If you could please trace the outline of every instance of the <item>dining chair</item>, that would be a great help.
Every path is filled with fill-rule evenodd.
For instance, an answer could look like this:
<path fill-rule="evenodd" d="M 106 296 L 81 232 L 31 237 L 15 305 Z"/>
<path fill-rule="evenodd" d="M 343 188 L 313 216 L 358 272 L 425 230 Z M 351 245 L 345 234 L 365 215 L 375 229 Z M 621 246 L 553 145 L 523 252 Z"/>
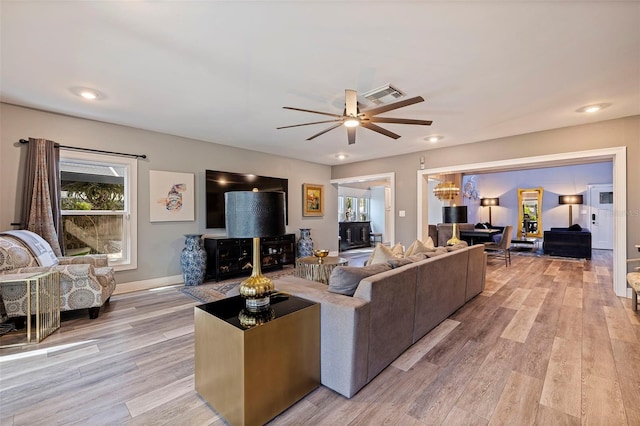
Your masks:
<path fill-rule="evenodd" d="M 489 256 L 493 256 L 499 258 L 504 258 L 505 262 L 505 266 L 509 266 L 511 263 L 511 255 L 510 257 L 513 226 L 508 224 L 504 229 L 501 239 L 497 242 L 490 242 L 484 244 L 485 251 Z"/>

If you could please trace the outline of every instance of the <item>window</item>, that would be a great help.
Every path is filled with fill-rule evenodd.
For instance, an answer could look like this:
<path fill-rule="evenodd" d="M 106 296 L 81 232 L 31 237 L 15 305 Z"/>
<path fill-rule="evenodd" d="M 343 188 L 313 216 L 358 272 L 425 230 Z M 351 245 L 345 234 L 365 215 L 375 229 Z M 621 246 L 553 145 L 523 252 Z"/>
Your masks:
<path fill-rule="evenodd" d="M 100 254 L 107 254 L 110 263 L 116 270 L 135 269 L 137 257 L 136 231 L 137 227 L 136 192 L 137 163 L 135 159 L 114 156 L 64 151 L 60 152 L 61 188 L 61 202 L 62 224 L 64 235 L 65 255 Z"/>
<path fill-rule="evenodd" d="M 369 220 L 370 198 L 346 196 L 338 196 L 338 221 L 365 221 Z"/>

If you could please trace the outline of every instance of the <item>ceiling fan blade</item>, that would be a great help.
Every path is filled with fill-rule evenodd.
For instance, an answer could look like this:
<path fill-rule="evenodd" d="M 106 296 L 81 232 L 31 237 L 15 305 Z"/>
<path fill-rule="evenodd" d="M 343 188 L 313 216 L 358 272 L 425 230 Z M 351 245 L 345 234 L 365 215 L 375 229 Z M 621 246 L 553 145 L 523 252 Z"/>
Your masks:
<path fill-rule="evenodd" d="M 348 145 L 355 144 L 356 140 L 356 127 L 347 127 L 348 142 L 350 144 Z"/>
<path fill-rule="evenodd" d="M 311 140 L 321 135 L 342 125 L 342 123 L 339 123 L 326 129 L 306 139 L 307 140 Z"/>
<path fill-rule="evenodd" d="M 347 116 L 356 117 L 358 113 L 357 108 L 357 93 L 355 90 L 345 89 L 345 113 Z"/>
<path fill-rule="evenodd" d="M 429 120 L 405 119 L 400 118 L 380 117 L 372 117 L 368 120 L 371 122 L 386 123 L 403 124 L 426 125 L 431 125 L 433 121 Z"/>
<path fill-rule="evenodd" d="M 312 113 L 326 115 L 339 118 L 343 116 L 339 114 L 338 114 L 323 112 L 311 110 L 304 109 L 291 107 L 282 107 L 285 109 Z"/>
<path fill-rule="evenodd" d="M 364 111 L 362 113 L 369 117 L 385 112 L 393 110 L 414 104 L 425 101 L 421 96 L 411 98 L 407 99 L 397 102 L 391 104 L 383 105 L 379 107 Z"/>
<path fill-rule="evenodd" d="M 312 122 L 286 126 L 278 127 L 275 129 L 282 129 L 296 127 L 305 126 L 309 125 L 325 123 L 341 121 L 342 120 L 326 120 L 324 121 Z"/>
<path fill-rule="evenodd" d="M 401 137 L 401 136 L 369 122 L 361 122 L 361 125 L 366 128 L 374 131 L 394 139 L 397 139 Z"/>

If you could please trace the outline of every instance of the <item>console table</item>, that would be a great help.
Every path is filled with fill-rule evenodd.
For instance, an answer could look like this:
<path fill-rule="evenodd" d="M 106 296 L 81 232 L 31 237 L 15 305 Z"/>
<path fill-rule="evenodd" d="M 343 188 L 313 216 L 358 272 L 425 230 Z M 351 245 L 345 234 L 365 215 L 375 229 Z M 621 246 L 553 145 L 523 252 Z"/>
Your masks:
<path fill-rule="evenodd" d="M 253 240 L 248 238 L 207 237 L 204 240 L 204 247 L 207 253 L 207 260 L 206 275 L 208 279 L 214 279 L 218 281 L 224 278 L 240 275 L 250 275 L 252 271 L 253 251 Z M 282 236 L 261 238 L 260 242 L 261 260 L 261 269 L 265 271 L 277 268 L 281 268 L 285 265 L 293 265 L 295 261 L 295 234 L 286 234 Z"/>
<path fill-rule="evenodd" d="M 370 247 L 370 239 L 371 227 L 369 221 L 348 221 L 346 222 L 339 222 L 339 250 L 342 251 L 355 248 Z"/>
<path fill-rule="evenodd" d="M 239 296 L 229 298 L 195 307 L 195 390 L 232 425 L 262 425 L 292 405 L 320 384 L 320 305 L 292 296 L 271 296 L 271 304 L 267 312 L 258 313 L 262 324 L 251 327 L 243 326 L 239 316 L 247 316 L 244 299 Z"/>

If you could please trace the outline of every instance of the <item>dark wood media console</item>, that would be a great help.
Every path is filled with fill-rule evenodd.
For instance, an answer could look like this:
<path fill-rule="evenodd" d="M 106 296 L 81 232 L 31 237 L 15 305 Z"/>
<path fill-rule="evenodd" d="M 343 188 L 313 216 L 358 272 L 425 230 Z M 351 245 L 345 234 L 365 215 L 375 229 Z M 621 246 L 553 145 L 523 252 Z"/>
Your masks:
<path fill-rule="evenodd" d="M 204 239 L 204 247 L 207 253 L 207 261 L 206 278 L 217 281 L 231 276 L 250 275 L 252 271 L 253 249 L 253 242 L 251 238 L 208 237 Z M 295 265 L 295 234 L 287 234 L 279 236 L 262 238 L 260 242 L 261 260 L 261 270 L 266 271 L 283 267 L 283 265 Z"/>
<path fill-rule="evenodd" d="M 370 237 L 371 227 L 369 221 L 350 221 L 348 222 L 339 222 L 339 237 L 340 235 L 339 251 L 342 251 L 355 248 L 370 247 Z"/>

